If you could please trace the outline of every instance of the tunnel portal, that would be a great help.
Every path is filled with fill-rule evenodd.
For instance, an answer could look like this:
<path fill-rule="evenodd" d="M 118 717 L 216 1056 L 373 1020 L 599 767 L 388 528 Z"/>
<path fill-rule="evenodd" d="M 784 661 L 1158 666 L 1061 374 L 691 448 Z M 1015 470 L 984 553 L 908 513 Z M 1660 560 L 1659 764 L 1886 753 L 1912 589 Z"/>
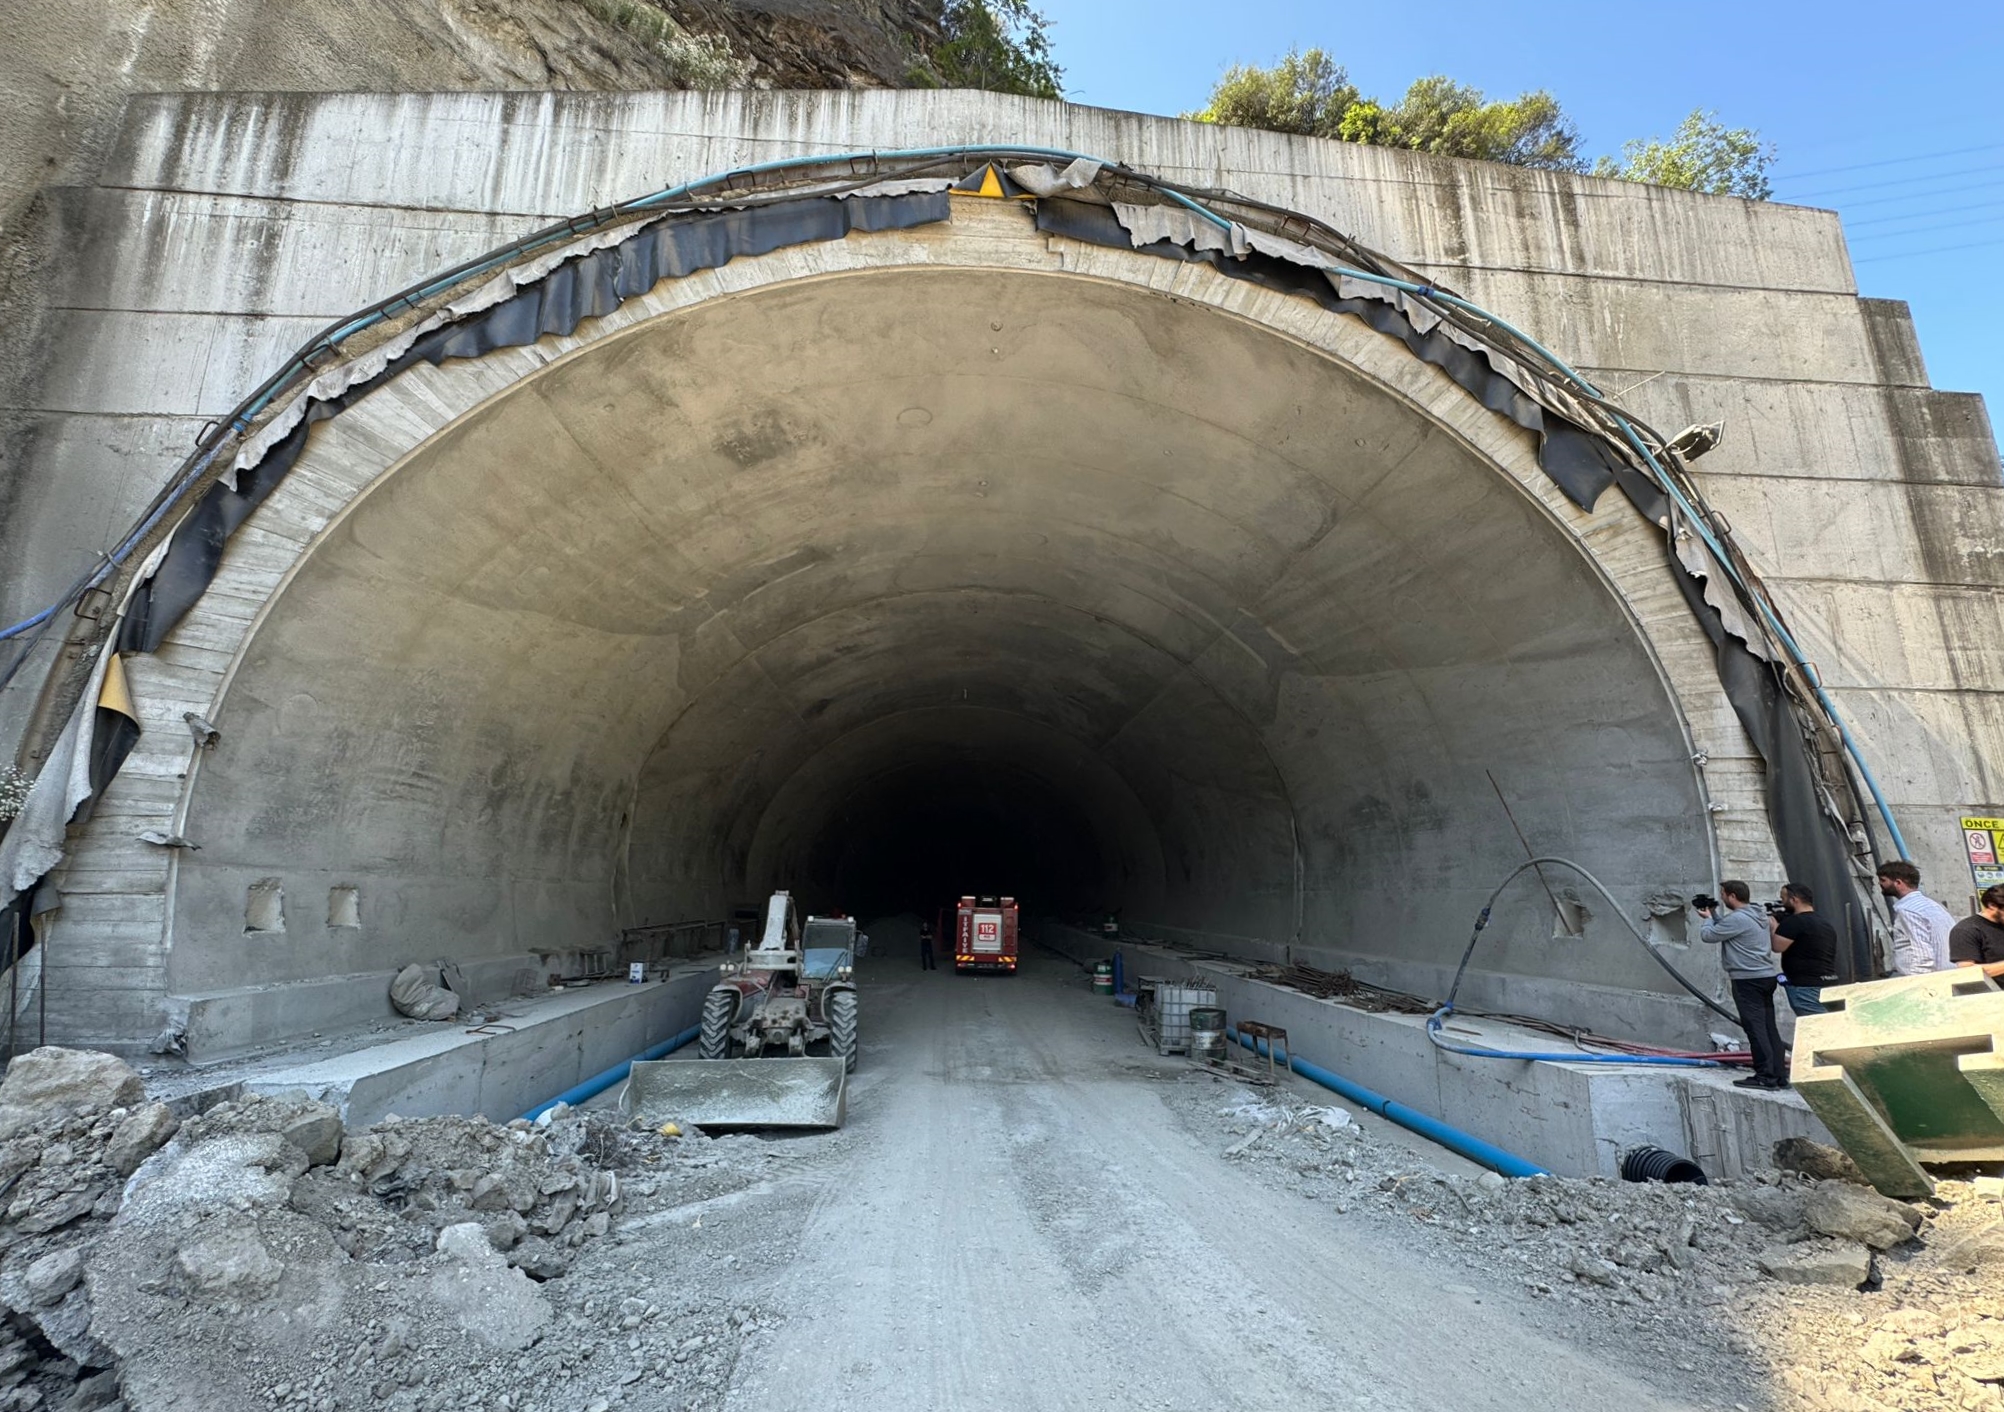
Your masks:
<path fill-rule="evenodd" d="M 1475 407 L 1491 449 L 1353 363 L 1249 317 L 1130 281 L 1007 268 L 916 268 L 903 263 L 761 285 L 650 316 L 482 384 L 468 406 L 337 514 L 261 615 L 218 713 L 232 748 L 202 760 L 189 789 L 187 829 L 205 845 L 178 878 L 170 988 L 183 993 L 371 970 L 418 948 L 476 960 L 597 946 L 620 929 L 714 916 L 782 886 L 820 910 L 925 910 L 959 890 L 1008 892 L 1047 912 L 1117 909 L 1129 918 L 1438 963 L 1458 945 L 1478 894 L 1522 857 L 1496 806 L 1500 788 L 1540 847 L 1597 858 L 1644 893 L 1708 877 L 1708 825 L 1679 709 L 1633 617 L 1555 508 L 1497 462 L 1531 463 L 1528 437 Z M 1498 949 L 1505 966 L 1650 986 L 1649 966 L 1611 948 L 1585 957 L 1540 913 Z M 244 922 L 246 890 L 274 878 L 287 890 L 286 946 Z M 321 925 L 320 893 L 350 888 L 353 926 Z M 983 218 L 1033 253 L 1043 243 L 1012 210 Z M 1387 342 L 1359 325 L 1338 332 L 1361 350 Z"/>

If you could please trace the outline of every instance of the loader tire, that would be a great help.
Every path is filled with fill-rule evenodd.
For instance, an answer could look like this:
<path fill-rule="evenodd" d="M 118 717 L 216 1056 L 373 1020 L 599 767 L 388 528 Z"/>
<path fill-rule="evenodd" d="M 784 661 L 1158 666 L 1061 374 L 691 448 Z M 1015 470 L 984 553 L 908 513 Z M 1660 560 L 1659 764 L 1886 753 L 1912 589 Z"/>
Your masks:
<path fill-rule="evenodd" d="M 736 990 L 720 989 L 709 993 L 703 1006 L 699 1042 L 699 1056 L 705 1060 L 718 1060 L 728 1058 L 731 1025 L 735 1018 L 739 998 Z"/>
<path fill-rule="evenodd" d="M 827 1010 L 830 1029 L 830 1053 L 843 1059 L 846 1072 L 855 1072 L 858 1061 L 858 1008 L 856 992 L 839 990 L 829 997 Z"/>

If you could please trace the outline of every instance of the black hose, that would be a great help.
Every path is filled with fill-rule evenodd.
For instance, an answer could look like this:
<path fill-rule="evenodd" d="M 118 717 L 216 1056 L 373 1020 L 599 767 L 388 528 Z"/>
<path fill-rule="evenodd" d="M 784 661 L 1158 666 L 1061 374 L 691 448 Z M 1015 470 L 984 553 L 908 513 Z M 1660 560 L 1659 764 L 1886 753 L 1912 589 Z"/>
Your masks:
<path fill-rule="evenodd" d="M 1740 1024 L 1737 1014 L 1727 1009 L 1700 990 L 1648 941 L 1647 937 L 1630 921 L 1613 895 L 1592 873 L 1577 863 L 1563 857 L 1550 856 L 1533 858 L 1516 868 L 1492 891 L 1482 908 L 1455 975 L 1447 1000 L 1447 1007 L 1453 1008 L 1458 991 L 1482 932 L 1488 924 L 1494 903 L 1507 886 L 1522 874 L 1546 863 L 1568 867 L 1587 881 L 1604 897 L 1635 940 L 1679 985 L 1711 1010 L 1735 1025 Z"/>

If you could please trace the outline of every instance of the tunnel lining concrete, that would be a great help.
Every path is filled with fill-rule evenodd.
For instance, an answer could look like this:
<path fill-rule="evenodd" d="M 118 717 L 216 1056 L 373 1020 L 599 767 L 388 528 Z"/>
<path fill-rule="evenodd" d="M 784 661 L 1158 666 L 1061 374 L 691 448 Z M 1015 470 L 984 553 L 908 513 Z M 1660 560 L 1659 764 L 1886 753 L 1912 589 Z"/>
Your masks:
<path fill-rule="evenodd" d="M 229 650 L 233 676 L 308 545 L 318 543 L 404 453 L 453 426 L 502 386 L 555 365 L 568 355 L 666 312 L 772 285 L 877 269 L 960 265 L 1062 275 L 1140 289 L 1221 312 L 1337 357 L 1453 433 L 1537 500 L 1550 520 L 1583 540 L 1586 559 L 1630 615 L 1646 618 L 1650 657 L 1659 657 L 1666 641 L 1689 662 L 1704 652 L 1681 606 L 1665 596 L 1651 529 L 1616 501 L 1591 515 L 1577 510 L 1539 471 L 1524 434 L 1507 428 L 1442 378 L 1365 329 L 1270 292 L 1233 284 L 1202 267 L 1173 267 L 1144 256 L 1034 235 L 1019 212 L 959 202 L 951 229 L 862 237 L 750 259 L 666 285 L 569 338 L 493 354 L 477 363 L 414 371 L 321 431 L 299 470 L 254 517 L 211 592 L 155 659 L 135 659 L 141 697 L 157 709 L 178 690 L 194 707 L 221 713 L 228 682 L 199 695 L 186 689 L 202 675 L 187 669 Z M 166 732 L 154 727 L 143 746 L 168 758 L 138 762 L 140 776 L 186 768 L 190 777 L 177 818 L 185 823 L 205 762 L 175 752 Z M 1692 725 L 1731 726 L 1701 694 Z M 180 892 L 182 859 L 167 863 L 169 892 Z M 247 618 L 241 605 L 258 605 Z"/>

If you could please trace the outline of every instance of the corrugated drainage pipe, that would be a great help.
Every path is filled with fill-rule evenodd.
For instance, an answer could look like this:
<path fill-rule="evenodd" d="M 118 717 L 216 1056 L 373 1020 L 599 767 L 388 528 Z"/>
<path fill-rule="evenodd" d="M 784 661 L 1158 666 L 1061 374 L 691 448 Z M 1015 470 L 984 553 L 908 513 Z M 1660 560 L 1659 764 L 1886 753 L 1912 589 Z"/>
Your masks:
<path fill-rule="evenodd" d="M 688 1029 L 665 1041 L 609 1068 L 520 1115 L 531 1122 L 560 1103 L 575 1107 L 579 1106 L 627 1077 L 634 1062 L 657 1060 L 693 1041 L 700 1035 L 700 1025 Z"/>
<path fill-rule="evenodd" d="M 1526 1177 L 1548 1174 L 1546 1169 L 1312 1063 L 1281 1051 L 1279 1058 L 1291 1064 L 1292 1070 L 1335 1092 L 1362 1107 L 1506 1177 Z M 1269 1047 L 1230 1028 L 1226 1033 L 1242 1045 L 1264 1056 Z"/>

